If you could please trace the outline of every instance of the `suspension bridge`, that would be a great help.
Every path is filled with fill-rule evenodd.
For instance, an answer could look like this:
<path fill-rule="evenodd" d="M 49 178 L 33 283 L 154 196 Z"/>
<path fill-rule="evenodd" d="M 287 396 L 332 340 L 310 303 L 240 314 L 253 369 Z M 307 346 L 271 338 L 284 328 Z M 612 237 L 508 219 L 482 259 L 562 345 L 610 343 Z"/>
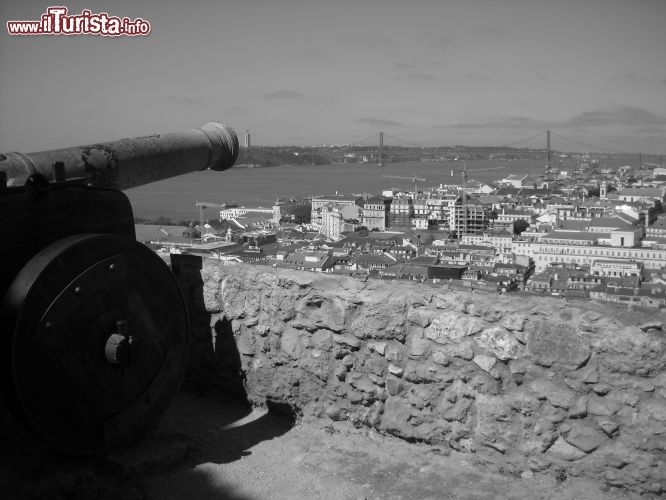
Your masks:
<path fill-rule="evenodd" d="M 626 161 L 650 168 L 664 165 L 663 156 L 655 155 L 643 155 L 639 152 L 630 152 L 615 150 L 568 137 L 560 133 L 549 130 L 542 130 L 526 137 L 502 144 L 479 146 L 426 146 L 380 131 L 367 136 L 334 146 L 302 146 L 299 154 L 303 158 L 311 158 L 314 165 L 316 157 L 336 158 L 341 163 L 355 162 L 380 166 L 387 162 L 421 160 L 426 150 L 434 154 L 440 154 L 440 157 L 431 159 L 451 160 L 464 159 L 465 155 L 475 151 L 491 157 L 517 150 L 527 150 L 545 155 L 547 169 L 554 167 L 557 155 L 585 155 L 590 160 L 604 156 L 628 157 Z M 250 142 L 250 132 L 246 130 L 244 143 L 246 148 L 256 147 L 256 137 L 263 139 L 262 135 L 251 134 L 254 140 Z M 643 161 L 643 156 L 657 158 L 651 163 Z M 581 147 L 585 149 L 583 153 L 579 152 Z"/>

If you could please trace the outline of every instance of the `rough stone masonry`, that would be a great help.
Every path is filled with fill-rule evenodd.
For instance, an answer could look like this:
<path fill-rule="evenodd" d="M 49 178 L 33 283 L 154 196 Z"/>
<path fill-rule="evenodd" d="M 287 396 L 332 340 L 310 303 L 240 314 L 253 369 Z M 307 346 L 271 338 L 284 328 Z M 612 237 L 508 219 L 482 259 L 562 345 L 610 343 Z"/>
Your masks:
<path fill-rule="evenodd" d="M 206 260 L 191 256 L 173 256 L 172 264 L 190 304 L 193 341 L 188 382 L 244 393 L 253 404 L 279 403 L 288 405 L 304 416 L 344 420 L 409 440 L 476 454 L 477 459 L 490 465 L 501 463 L 503 471 L 524 476 L 539 472 L 591 477 L 636 493 L 660 494 L 666 491 L 666 387 L 663 314 L 630 312 L 597 302 L 566 302 L 559 299 L 499 296 L 450 291 L 421 284 L 367 280 Z"/>

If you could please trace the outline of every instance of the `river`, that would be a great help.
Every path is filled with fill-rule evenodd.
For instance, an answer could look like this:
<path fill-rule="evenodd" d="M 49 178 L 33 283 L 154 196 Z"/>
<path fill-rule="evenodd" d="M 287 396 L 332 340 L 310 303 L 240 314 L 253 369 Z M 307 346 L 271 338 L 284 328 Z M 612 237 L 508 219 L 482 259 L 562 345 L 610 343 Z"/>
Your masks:
<path fill-rule="evenodd" d="M 305 197 L 315 195 L 361 193 L 380 194 L 383 189 L 396 188 L 403 189 L 413 185 L 411 180 L 399 179 L 394 176 L 425 178 L 426 182 L 420 182 L 419 186 L 434 187 L 444 184 L 462 184 L 462 162 L 402 162 L 383 165 L 350 163 L 315 166 L 282 166 L 266 168 L 235 168 L 222 172 L 205 171 L 188 174 L 126 191 L 134 210 L 134 214 L 139 217 L 156 218 L 162 215 L 175 220 L 198 219 L 198 209 L 195 205 L 196 200 L 217 203 L 235 202 L 242 206 L 270 207 L 278 197 L 287 196 Z M 489 183 L 512 174 L 520 175 L 525 174 L 540 175 L 543 171 L 545 163 L 531 160 L 497 161 L 466 161 L 467 179 Z"/>

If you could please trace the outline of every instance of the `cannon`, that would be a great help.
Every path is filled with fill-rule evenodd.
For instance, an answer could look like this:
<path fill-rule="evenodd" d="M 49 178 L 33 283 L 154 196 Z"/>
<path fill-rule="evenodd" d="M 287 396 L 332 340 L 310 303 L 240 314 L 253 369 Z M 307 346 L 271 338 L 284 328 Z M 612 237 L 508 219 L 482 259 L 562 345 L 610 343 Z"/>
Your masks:
<path fill-rule="evenodd" d="M 184 377 L 188 358 L 190 333 L 186 305 L 177 282 L 166 263 L 150 249 L 136 240 L 131 203 L 121 190 L 199 170 L 224 170 L 234 166 L 239 150 L 237 135 L 230 127 L 212 121 L 199 129 L 28 154 L 0 153 L 0 384 L 6 405 L 33 433 L 65 453 L 84 456 L 104 454 L 136 442 L 164 413 Z"/>

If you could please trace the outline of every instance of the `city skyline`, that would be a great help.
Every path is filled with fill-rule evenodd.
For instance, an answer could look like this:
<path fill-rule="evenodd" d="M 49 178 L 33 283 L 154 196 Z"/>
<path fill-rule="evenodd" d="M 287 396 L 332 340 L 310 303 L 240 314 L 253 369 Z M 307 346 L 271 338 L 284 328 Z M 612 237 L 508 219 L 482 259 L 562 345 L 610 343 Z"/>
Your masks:
<path fill-rule="evenodd" d="M 151 34 L 137 37 L 69 36 L 11 36 L 4 30 L 0 43 L 0 151 L 32 151 L 196 127 L 214 119 L 230 123 L 241 137 L 248 128 L 256 145 L 353 144 L 381 130 L 404 141 L 402 145 L 443 146 L 503 146 L 546 130 L 610 151 L 666 155 L 666 71 L 664 62 L 666 3 L 656 0 L 626 2 L 612 0 L 562 1 L 489 0 L 441 2 L 422 0 L 407 3 L 371 0 L 329 2 L 304 0 L 201 2 L 188 3 L 143 1 L 133 2 L 67 2 L 70 14 L 79 14 L 83 9 L 150 22 Z M 50 3 L 31 1 L 0 7 L 3 21 L 39 19 Z M 564 151 L 584 150 L 581 146 L 554 138 L 552 148 Z M 521 146 L 544 147 L 545 139 L 540 137 Z"/>

